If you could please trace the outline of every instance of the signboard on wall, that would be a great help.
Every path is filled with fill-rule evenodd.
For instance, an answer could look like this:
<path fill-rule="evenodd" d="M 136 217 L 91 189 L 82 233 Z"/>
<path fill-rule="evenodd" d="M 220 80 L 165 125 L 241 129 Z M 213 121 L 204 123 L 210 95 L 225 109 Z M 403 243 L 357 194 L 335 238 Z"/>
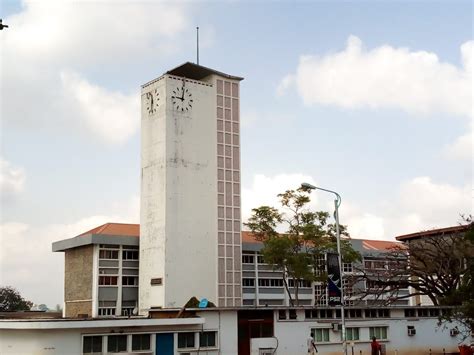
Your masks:
<path fill-rule="evenodd" d="M 338 258 L 338 254 L 332 253 L 327 253 L 327 261 L 328 283 L 328 306 L 336 306 L 341 305 L 341 278 L 339 265 Z"/>

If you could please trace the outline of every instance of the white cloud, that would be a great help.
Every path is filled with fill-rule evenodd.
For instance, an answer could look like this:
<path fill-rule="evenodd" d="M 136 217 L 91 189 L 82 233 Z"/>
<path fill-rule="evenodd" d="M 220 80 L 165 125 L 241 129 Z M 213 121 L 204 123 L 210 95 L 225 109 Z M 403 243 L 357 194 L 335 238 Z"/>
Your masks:
<path fill-rule="evenodd" d="M 444 148 L 444 155 L 452 159 L 469 160 L 472 166 L 472 162 L 474 155 L 473 148 L 474 136 L 474 132 L 472 128 L 465 134 L 459 137 L 452 143 L 448 145 Z"/>
<path fill-rule="evenodd" d="M 0 225 L 0 285 L 11 285 L 19 289 L 22 295 L 35 303 L 45 303 L 52 307 L 63 302 L 64 257 L 62 253 L 52 253 L 51 248 L 52 242 L 63 239 L 71 238 L 100 225 L 109 222 L 138 223 L 138 207 L 137 199 L 134 195 L 130 200 L 114 207 L 125 207 L 121 212 L 117 210 L 117 214 L 89 216 L 72 223 L 43 225 L 31 225 L 15 222 L 7 222 Z"/>
<path fill-rule="evenodd" d="M 140 110 L 139 93 L 137 92 L 127 96 L 117 92 L 111 92 L 90 83 L 82 78 L 77 73 L 65 72 L 61 72 L 61 79 L 66 95 L 72 107 L 81 112 L 80 116 L 88 129 L 108 143 L 120 143 L 125 141 L 137 131 L 139 126 L 139 116 Z"/>
<path fill-rule="evenodd" d="M 289 74 L 283 78 L 277 87 L 276 94 L 277 92 L 277 96 L 282 96 L 294 85 L 296 80 L 296 76 L 292 74 Z"/>
<path fill-rule="evenodd" d="M 278 194 L 290 189 L 297 189 L 304 182 L 316 185 L 316 184 L 313 178 L 307 175 L 301 174 L 280 174 L 270 177 L 260 174 L 254 176 L 251 187 L 242 187 L 242 220 L 245 222 L 251 215 L 251 210 L 262 205 L 266 205 L 278 208 L 280 205 Z M 311 207 L 316 208 L 316 205 L 319 201 L 314 194 L 311 201 Z"/>
<path fill-rule="evenodd" d="M 347 225 L 351 236 L 355 238 L 393 240 L 395 236 L 430 229 L 457 225 L 460 221 L 460 214 L 473 214 L 471 186 L 467 185 L 459 187 L 447 184 L 433 182 L 429 177 L 416 177 L 398 186 L 396 190 L 397 194 L 389 204 L 383 201 L 371 206 L 360 206 L 344 198 L 340 210 L 340 217 L 341 223 Z M 273 176 L 267 176 L 260 174 L 255 176 L 251 186 L 242 188 L 242 217 L 245 222 L 251 214 L 251 209 L 263 205 L 278 207 L 279 203 L 276 195 L 288 189 L 296 188 L 304 181 L 315 184 L 311 177 L 300 174 L 281 174 Z M 314 194 L 311 203 L 311 209 L 330 211 L 332 214 L 333 208 L 330 197 Z"/>
<path fill-rule="evenodd" d="M 5 19 L 10 26 L 9 31 L 2 33 L 2 84 L 0 96 L 2 100 L 1 113 L 6 125 L 19 125 L 24 129 L 38 128 L 65 131 L 69 134 L 76 134 L 81 126 L 86 127 L 88 135 L 92 134 L 110 144 L 122 144 L 137 131 L 139 113 L 138 94 L 133 91 L 134 100 L 130 95 L 84 79 L 84 71 L 99 72 L 105 70 L 120 76 L 126 66 L 134 68 L 143 63 L 155 62 L 176 51 L 179 46 L 179 36 L 187 26 L 189 4 L 165 2 L 142 2 L 108 1 L 96 2 L 48 1 L 24 1 L 22 11 Z"/>
<path fill-rule="evenodd" d="M 15 166 L 8 161 L 1 157 L 0 158 L 0 194 L 3 198 L 7 198 L 7 199 L 24 191 L 25 184 L 26 178 L 26 174 L 23 168 Z"/>
<path fill-rule="evenodd" d="M 448 63 L 441 62 L 435 53 L 424 51 L 411 51 L 406 48 L 396 48 L 386 45 L 369 50 L 364 48 L 360 39 L 350 35 L 346 48 L 342 51 L 321 56 L 309 55 L 301 57 L 296 73 L 285 77 L 280 84 L 280 89 L 287 87 L 291 77 L 295 75 L 296 86 L 306 105 L 320 104 L 333 105 L 351 109 L 358 108 L 398 108 L 414 114 L 427 114 L 439 111 L 460 116 L 472 117 L 472 68 L 474 41 L 465 42 L 461 48 L 463 66 L 459 67 Z"/>

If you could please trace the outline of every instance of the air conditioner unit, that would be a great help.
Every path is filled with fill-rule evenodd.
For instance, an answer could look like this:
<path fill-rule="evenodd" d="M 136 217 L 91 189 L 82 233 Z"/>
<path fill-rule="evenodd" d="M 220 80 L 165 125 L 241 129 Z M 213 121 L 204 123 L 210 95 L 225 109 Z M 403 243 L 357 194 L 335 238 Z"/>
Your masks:
<path fill-rule="evenodd" d="M 259 349 L 259 355 L 273 355 L 275 350 L 273 349 L 266 348 L 264 349 Z"/>
<path fill-rule="evenodd" d="M 459 330 L 456 328 L 454 328 L 450 330 L 450 336 L 455 336 L 459 334 Z"/>
<path fill-rule="evenodd" d="M 414 328 L 410 328 L 412 329 L 408 329 L 408 336 L 412 336 L 416 335 L 416 329 Z"/>

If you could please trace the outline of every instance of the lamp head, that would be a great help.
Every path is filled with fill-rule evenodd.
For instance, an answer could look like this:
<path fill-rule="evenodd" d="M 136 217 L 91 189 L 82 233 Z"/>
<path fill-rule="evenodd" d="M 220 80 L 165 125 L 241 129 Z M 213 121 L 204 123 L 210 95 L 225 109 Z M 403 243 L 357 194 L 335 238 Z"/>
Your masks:
<path fill-rule="evenodd" d="M 301 185 L 301 187 L 308 189 L 316 189 L 316 186 L 310 184 L 305 182 L 304 181 Z"/>

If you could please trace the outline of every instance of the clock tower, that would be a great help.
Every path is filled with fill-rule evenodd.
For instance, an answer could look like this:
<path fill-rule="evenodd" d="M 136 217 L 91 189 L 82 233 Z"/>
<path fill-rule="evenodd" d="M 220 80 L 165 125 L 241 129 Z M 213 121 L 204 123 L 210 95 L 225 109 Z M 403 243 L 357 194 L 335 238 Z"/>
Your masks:
<path fill-rule="evenodd" d="M 172 70 L 142 86 L 141 135 L 141 206 L 140 229 L 139 309 L 141 314 L 146 314 L 151 307 L 182 307 L 193 295 L 200 299 L 205 298 L 221 307 L 241 305 L 241 258 L 240 117 L 240 102 L 239 83 L 243 78 L 229 75 L 188 62 Z"/>

